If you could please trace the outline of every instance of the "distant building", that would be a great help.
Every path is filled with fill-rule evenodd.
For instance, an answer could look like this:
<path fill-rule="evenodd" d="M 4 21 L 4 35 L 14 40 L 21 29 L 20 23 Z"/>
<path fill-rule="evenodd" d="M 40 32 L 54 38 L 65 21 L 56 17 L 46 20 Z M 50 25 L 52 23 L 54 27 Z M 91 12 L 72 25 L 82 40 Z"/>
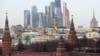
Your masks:
<path fill-rule="evenodd" d="M 38 13 L 39 20 L 38 24 L 38 28 L 43 28 L 41 29 L 45 28 L 43 26 L 43 22 L 44 16 L 43 18 L 43 13 Z"/>
<path fill-rule="evenodd" d="M 46 24 L 46 28 L 47 28 L 51 27 L 51 23 L 50 12 L 50 6 L 45 6 L 45 14 Z"/>
<path fill-rule="evenodd" d="M 3 34 L 3 30 L 4 29 L 0 28 L 0 34 Z"/>
<path fill-rule="evenodd" d="M 22 32 L 24 28 L 22 25 L 16 25 L 16 29 L 15 33 L 17 37 L 21 37 Z"/>
<path fill-rule="evenodd" d="M 62 23 L 63 21 L 63 26 L 69 28 L 70 26 L 69 14 L 69 10 L 67 9 L 67 5 L 64 1 L 63 3 L 63 19 Z"/>
<path fill-rule="evenodd" d="M 4 37 L 3 36 L 3 30 L 4 29 L 0 28 L 0 38 Z"/>
<path fill-rule="evenodd" d="M 26 27 L 30 26 L 30 11 L 28 10 L 24 10 L 24 27 Z"/>
<path fill-rule="evenodd" d="M 43 42 L 52 40 L 55 39 L 49 36 L 44 35 L 42 36 L 36 36 L 30 41 L 35 42 Z"/>
<path fill-rule="evenodd" d="M 58 27 L 61 27 L 62 25 L 62 17 L 61 4 L 61 0 L 55 0 L 55 16 L 57 17 Z"/>
<path fill-rule="evenodd" d="M 16 25 L 16 29 L 21 30 L 23 29 L 23 26 L 21 25 Z"/>
<path fill-rule="evenodd" d="M 52 26 L 56 32 L 58 25 L 57 26 L 58 21 L 57 23 L 57 17 L 53 17 L 52 22 Z"/>
<path fill-rule="evenodd" d="M 90 22 L 90 26 L 91 28 L 98 27 L 98 23 L 95 17 L 95 14 L 93 10 L 93 17 L 91 21 Z"/>
<path fill-rule="evenodd" d="M 55 12 L 55 2 L 51 2 L 50 5 L 50 15 L 51 21 L 54 16 L 55 14 L 54 10 Z"/>
<path fill-rule="evenodd" d="M 34 6 L 32 8 L 32 24 L 33 28 L 38 28 L 38 24 L 39 20 L 38 15 L 37 8 L 38 7 Z"/>
<path fill-rule="evenodd" d="M 86 34 L 87 38 L 99 38 L 100 36 L 98 32 L 94 32 L 90 31 L 92 32 L 87 32 Z"/>
<path fill-rule="evenodd" d="M 28 40 L 34 38 L 34 36 L 35 36 L 40 34 L 36 31 L 32 32 L 26 32 L 22 33 L 22 39 L 24 40 Z"/>
<path fill-rule="evenodd" d="M 45 13 L 41 13 L 42 18 L 41 18 L 43 23 L 43 27 L 44 29 L 47 28 L 47 24 L 48 22 L 45 17 L 46 16 Z"/>
<path fill-rule="evenodd" d="M 81 25 L 79 26 L 77 27 L 79 28 L 85 28 Z"/>
<path fill-rule="evenodd" d="M 11 32 L 15 32 L 16 30 L 16 25 L 12 25 L 11 28 Z"/>

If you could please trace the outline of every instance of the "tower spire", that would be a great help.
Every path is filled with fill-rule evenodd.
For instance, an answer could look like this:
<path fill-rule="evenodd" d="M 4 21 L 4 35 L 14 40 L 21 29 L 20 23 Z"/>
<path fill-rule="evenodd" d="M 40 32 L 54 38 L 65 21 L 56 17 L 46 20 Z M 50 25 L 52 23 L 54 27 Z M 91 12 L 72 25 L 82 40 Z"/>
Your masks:
<path fill-rule="evenodd" d="M 93 8 L 93 18 L 95 18 L 95 12 Z"/>
<path fill-rule="evenodd" d="M 72 45 L 76 45 L 78 41 L 75 29 L 73 19 L 73 14 L 72 17 L 71 22 L 70 29 L 68 37 L 68 41 L 67 42 Z"/>
<path fill-rule="evenodd" d="M 73 16 L 74 15 L 71 15 L 72 17 L 71 21 L 70 30 L 75 30 L 74 27 Z"/>
<path fill-rule="evenodd" d="M 9 28 L 8 17 L 8 13 L 6 13 L 6 17 L 5 24 L 5 32 L 9 32 Z"/>
<path fill-rule="evenodd" d="M 4 31 L 2 41 L 2 48 L 3 46 L 2 50 L 3 54 L 2 52 L 3 55 L 1 56 L 9 56 L 11 51 L 12 39 L 10 35 L 9 27 L 8 20 L 8 16 L 7 18 L 8 13 L 6 13 L 6 15 L 5 26 Z"/>
<path fill-rule="evenodd" d="M 93 8 L 93 17 L 91 21 L 90 22 L 90 26 L 91 28 L 98 27 L 98 23 L 95 17 L 95 12 Z"/>

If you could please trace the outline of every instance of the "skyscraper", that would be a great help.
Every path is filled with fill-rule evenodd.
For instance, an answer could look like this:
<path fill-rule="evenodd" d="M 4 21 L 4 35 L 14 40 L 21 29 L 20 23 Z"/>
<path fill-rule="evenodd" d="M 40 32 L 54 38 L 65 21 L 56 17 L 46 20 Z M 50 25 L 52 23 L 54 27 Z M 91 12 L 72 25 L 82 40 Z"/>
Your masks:
<path fill-rule="evenodd" d="M 90 22 L 90 26 L 91 28 L 98 27 L 98 23 L 95 17 L 95 14 L 93 10 L 93 17 L 91 21 Z"/>
<path fill-rule="evenodd" d="M 28 10 L 24 10 L 24 27 L 26 27 L 30 26 L 30 11 Z"/>
<path fill-rule="evenodd" d="M 42 28 L 43 29 L 44 28 L 43 24 L 43 20 L 44 16 L 43 18 L 43 13 L 38 13 L 39 20 L 38 24 L 38 28 Z"/>
<path fill-rule="evenodd" d="M 57 17 L 58 27 L 61 26 L 62 26 L 62 18 L 61 5 L 61 0 L 55 0 L 55 16 Z"/>
<path fill-rule="evenodd" d="M 32 8 L 32 24 L 33 28 L 37 28 L 39 26 L 37 26 L 39 21 L 38 16 L 37 8 L 38 7 L 34 6 Z"/>
<path fill-rule="evenodd" d="M 51 26 L 51 21 L 52 23 L 50 16 L 50 6 L 45 6 L 45 12 L 46 24 L 46 28 L 52 27 Z"/>
<path fill-rule="evenodd" d="M 45 29 L 47 24 L 45 16 L 45 13 L 38 13 L 39 19 L 39 23 L 42 22 L 41 25 L 42 23 L 42 28 Z"/>
<path fill-rule="evenodd" d="M 54 12 L 55 8 L 55 4 L 56 3 L 52 2 L 50 4 L 50 14 L 51 22 L 55 14 Z"/>
<path fill-rule="evenodd" d="M 63 21 L 63 26 L 69 28 L 70 26 L 69 14 L 69 10 L 67 9 L 67 5 L 64 1 L 63 3 L 63 19 L 62 23 Z"/>
<path fill-rule="evenodd" d="M 61 0 L 55 0 L 55 6 L 57 7 L 61 7 Z"/>
<path fill-rule="evenodd" d="M 45 29 L 47 24 L 45 16 L 45 13 L 41 13 L 41 18 L 42 16 L 41 20 L 42 18 L 43 28 Z"/>

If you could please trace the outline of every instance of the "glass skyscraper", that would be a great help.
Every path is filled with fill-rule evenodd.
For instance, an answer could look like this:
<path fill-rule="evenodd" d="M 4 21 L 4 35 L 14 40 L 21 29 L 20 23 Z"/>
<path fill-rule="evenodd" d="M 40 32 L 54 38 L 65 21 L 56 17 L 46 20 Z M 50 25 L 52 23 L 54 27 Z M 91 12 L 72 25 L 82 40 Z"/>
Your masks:
<path fill-rule="evenodd" d="M 46 22 L 45 13 L 41 13 L 42 18 L 43 28 L 44 30 L 46 27 Z"/>
<path fill-rule="evenodd" d="M 26 27 L 30 26 L 30 11 L 28 10 L 24 10 L 24 27 Z"/>
<path fill-rule="evenodd" d="M 52 28 L 52 20 L 55 14 L 54 12 L 55 8 L 55 4 L 56 3 L 52 2 L 50 4 L 50 13 L 51 25 Z"/>
<path fill-rule="evenodd" d="M 38 16 L 37 8 L 38 7 L 34 6 L 32 8 L 32 26 L 33 28 L 37 28 L 38 26 L 39 19 Z"/>
<path fill-rule="evenodd" d="M 45 28 L 43 26 L 43 20 L 44 16 L 43 18 L 43 13 L 38 13 L 39 20 L 38 24 L 38 28 L 43 28 L 41 29 Z"/>
<path fill-rule="evenodd" d="M 46 28 L 47 28 L 51 27 L 51 23 L 50 12 L 50 6 L 45 6 L 45 14 L 46 24 Z"/>
<path fill-rule="evenodd" d="M 55 16 L 57 17 L 57 21 L 58 25 L 57 23 L 58 27 L 61 26 L 62 26 L 62 17 L 61 4 L 61 0 L 55 0 Z"/>
<path fill-rule="evenodd" d="M 57 7 L 61 7 L 61 0 L 55 0 L 55 6 Z"/>
<path fill-rule="evenodd" d="M 69 10 L 68 10 L 66 2 L 63 2 L 63 26 L 69 28 L 70 26 L 69 14 Z"/>

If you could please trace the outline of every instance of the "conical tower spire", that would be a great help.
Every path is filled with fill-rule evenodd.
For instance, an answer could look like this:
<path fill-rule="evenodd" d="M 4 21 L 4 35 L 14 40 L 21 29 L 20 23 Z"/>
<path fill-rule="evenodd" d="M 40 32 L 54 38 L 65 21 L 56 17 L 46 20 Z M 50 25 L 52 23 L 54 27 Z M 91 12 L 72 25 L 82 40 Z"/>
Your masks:
<path fill-rule="evenodd" d="M 70 30 L 75 30 L 73 19 L 73 14 L 72 16 L 70 28 Z"/>
<path fill-rule="evenodd" d="M 91 21 L 90 22 L 90 26 L 91 28 L 98 27 L 98 22 L 95 17 L 95 13 L 93 9 L 93 17 Z"/>
<path fill-rule="evenodd" d="M 93 8 L 93 18 L 95 18 L 95 12 Z"/>
<path fill-rule="evenodd" d="M 6 17 L 5 26 L 5 32 L 9 32 L 9 28 L 8 17 L 8 13 L 6 13 Z"/>
<path fill-rule="evenodd" d="M 78 40 L 77 38 L 75 29 L 73 20 L 73 16 L 72 14 L 71 26 L 70 24 L 70 29 L 68 37 L 68 41 L 67 42 L 72 45 L 76 45 Z"/>

